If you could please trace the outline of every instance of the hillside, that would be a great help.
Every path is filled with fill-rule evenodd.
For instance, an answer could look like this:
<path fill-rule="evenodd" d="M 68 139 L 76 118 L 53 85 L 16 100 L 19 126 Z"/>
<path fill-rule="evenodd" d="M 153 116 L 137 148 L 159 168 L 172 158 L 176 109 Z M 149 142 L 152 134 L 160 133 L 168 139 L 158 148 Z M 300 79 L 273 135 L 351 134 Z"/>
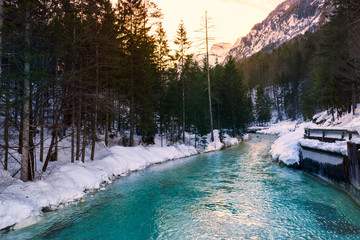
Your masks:
<path fill-rule="evenodd" d="M 278 6 L 275 10 L 271 12 L 265 20 L 255 25 L 247 35 L 238 39 L 230 50 L 230 54 L 239 60 L 240 59 L 248 57 L 260 51 L 270 51 L 278 47 L 282 44 L 291 40 L 300 35 L 302 35 L 309 31 L 312 32 L 316 31 L 325 21 L 325 14 L 331 9 L 325 4 L 325 0 L 286 0 Z"/>

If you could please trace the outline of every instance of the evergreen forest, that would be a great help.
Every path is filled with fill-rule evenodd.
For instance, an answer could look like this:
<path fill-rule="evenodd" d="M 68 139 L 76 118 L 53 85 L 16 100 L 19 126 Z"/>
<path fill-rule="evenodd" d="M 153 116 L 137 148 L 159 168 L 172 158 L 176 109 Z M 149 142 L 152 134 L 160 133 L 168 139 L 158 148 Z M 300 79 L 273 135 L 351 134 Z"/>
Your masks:
<path fill-rule="evenodd" d="M 262 51 L 249 58 L 238 60 L 228 56 L 225 62 L 210 67 L 206 58 L 202 64 L 194 61 L 190 50 L 193 40 L 187 37 L 186 26 L 180 21 L 176 36 L 167 36 L 161 24 L 162 13 L 158 6 L 149 0 L 120 0 L 114 7 L 110 0 L 0 0 L 0 75 L 1 83 L 0 98 L 1 158 L 1 168 L 8 170 L 8 162 L 16 160 L 9 150 L 16 149 L 21 156 L 21 180 L 28 181 L 34 179 L 35 157 L 42 163 L 42 171 L 46 172 L 49 161 L 56 161 L 60 141 L 65 138 L 71 138 L 71 162 L 85 161 L 85 148 L 91 148 L 90 161 L 94 159 L 96 142 L 103 141 L 108 146 L 112 138 L 121 136 L 121 145 L 153 144 L 157 133 L 169 143 L 186 142 L 185 131 L 200 136 L 207 134 L 215 128 L 234 136 L 243 133 L 250 124 L 265 124 L 271 120 L 272 112 L 276 112 L 276 120 L 310 118 L 319 111 L 328 109 L 339 115 L 355 109 L 359 97 L 360 65 L 360 2 L 355 0 L 335 0 L 328 4 L 333 4 L 334 11 L 322 28 L 314 33 L 308 33 L 271 51 Z M 170 50 L 169 41 L 174 41 L 176 48 Z M 43 146 L 46 140 L 50 140 L 50 146 Z M 209 98 L 210 87 L 209 80 L 211 78 L 211 94 Z M 38 157 L 35 150 L 40 152 Z"/>
<path fill-rule="evenodd" d="M 259 99 L 263 98 L 264 93 L 270 102 L 271 108 L 277 120 L 290 119 L 311 119 L 313 115 L 321 111 L 327 110 L 334 116 L 341 116 L 345 113 L 354 112 L 359 101 L 360 65 L 360 2 L 353 0 L 334 0 L 328 2 L 333 10 L 331 14 L 324 16 L 326 20 L 322 27 L 314 33 L 308 33 L 282 45 L 278 48 L 269 52 L 264 50 L 248 58 L 240 60 L 237 64 L 238 69 L 244 73 L 244 84 L 250 89 L 254 89 L 255 96 L 259 95 Z M 258 124 L 269 121 L 271 116 L 265 112 L 267 108 L 257 102 L 254 111 Z M 265 103 L 269 101 L 258 101 Z"/>

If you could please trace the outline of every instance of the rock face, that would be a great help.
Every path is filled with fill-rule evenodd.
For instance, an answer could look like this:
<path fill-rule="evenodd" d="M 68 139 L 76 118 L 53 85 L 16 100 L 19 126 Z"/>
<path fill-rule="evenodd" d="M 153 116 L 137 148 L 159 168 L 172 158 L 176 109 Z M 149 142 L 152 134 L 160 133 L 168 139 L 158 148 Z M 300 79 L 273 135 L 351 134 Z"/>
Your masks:
<path fill-rule="evenodd" d="M 326 14 L 329 13 L 329 8 L 325 0 L 287 0 L 282 3 L 273 11 L 272 11 L 264 21 L 255 25 L 249 33 L 244 37 L 239 38 L 230 50 L 230 54 L 235 58 L 239 60 L 240 59 L 248 57 L 260 51 L 268 52 L 278 47 L 283 43 L 291 40 L 294 38 L 307 32 L 315 32 L 326 20 Z"/>
<path fill-rule="evenodd" d="M 214 44 L 211 48 L 210 53 L 212 58 L 215 58 L 215 62 L 216 60 L 220 63 L 223 62 L 229 53 L 229 51 L 232 47 L 232 44 L 228 43 L 217 43 L 219 44 Z"/>
<path fill-rule="evenodd" d="M 214 44 L 209 51 L 209 58 L 210 66 L 213 66 L 217 64 L 215 63 L 223 63 L 226 57 L 229 53 L 229 51 L 232 47 L 232 44 L 230 43 L 216 43 L 218 44 Z M 197 61 L 201 66 L 203 63 L 203 61 L 205 57 L 205 54 L 198 54 L 194 56 L 195 61 Z"/>

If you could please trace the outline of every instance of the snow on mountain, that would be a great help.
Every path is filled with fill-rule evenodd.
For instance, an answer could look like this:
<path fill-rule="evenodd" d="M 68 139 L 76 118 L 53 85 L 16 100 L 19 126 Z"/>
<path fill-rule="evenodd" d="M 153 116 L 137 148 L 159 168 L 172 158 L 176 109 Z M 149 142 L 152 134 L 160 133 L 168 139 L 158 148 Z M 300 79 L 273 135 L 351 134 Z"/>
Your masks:
<path fill-rule="evenodd" d="M 212 58 L 216 58 L 215 59 L 214 61 L 223 62 L 229 53 L 229 51 L 232 47 L 232 44 L 228 43 L 217 43 L 219 44 L 214 44 L 211 48 L 210 53 Z"/>
<path fill-rule="evenodd" d="M 273 11 L 272 11 L 264 21 L 255 25 L 247 35 L 238 39 L 230 50 L 230 54 L 237 59 L 240 59 L 248 57 L 260 51 L 270 51 L 276 48 L 285 42 L 292 40 L 294 38 L 307 32 L 314 32 L 326 21 L 326 15 L 329 11 L 329 7 L 327 7 L 326 0 L 287 0 L 282 3 Z"/>
<path fill-rule="evenodd" d="M 210 66 L 214 66 L 217 63 L 223 63 L 233 45 L 230 43 L 217 43 L 212 46 L 209 52 L 209 58 Z M 198 54 L 194 56 L 194 60 L 201 64 L 203 63 L 203 59 L 205 58 L 205 53 L 201 54 Z"/>

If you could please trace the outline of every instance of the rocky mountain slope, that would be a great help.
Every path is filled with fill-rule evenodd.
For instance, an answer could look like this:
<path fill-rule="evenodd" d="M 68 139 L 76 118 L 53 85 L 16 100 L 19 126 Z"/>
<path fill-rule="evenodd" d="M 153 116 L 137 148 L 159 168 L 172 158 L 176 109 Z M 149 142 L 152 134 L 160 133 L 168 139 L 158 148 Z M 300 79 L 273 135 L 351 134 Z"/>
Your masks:
<path fill-rule="evenodd" d="M 230 50 L 230 54 L 239 60 L 240 59 L 248 57 L 260 51 L 270 51 L 276 48 L 285 42 L 289 41 L 294 38 L 307 32 L 315 32 L 326 20 L 326 15 L 329 11 L 329 7 L 327 7 L 326 0 L 287 0 L 282 3 L 273 11 L 272 11 L 264 21 L 255 25 L 252 29 L 246 36 L 239 38 Z"/>
<path fill-rule="evenodd" d="M 209 49 L 209 58 L 210 66 L 213 66 L 217 64 L 215 63 L 220 63 L 224 62 L 225 59 L 233 45 L 230 43 L 219 43 L 212 45 L 211 49 Z M 194 60 L 201 64 L 203 63 L 203 59 L 205 58 L 206 54 L 198 54 L 194 56 Z"/>

